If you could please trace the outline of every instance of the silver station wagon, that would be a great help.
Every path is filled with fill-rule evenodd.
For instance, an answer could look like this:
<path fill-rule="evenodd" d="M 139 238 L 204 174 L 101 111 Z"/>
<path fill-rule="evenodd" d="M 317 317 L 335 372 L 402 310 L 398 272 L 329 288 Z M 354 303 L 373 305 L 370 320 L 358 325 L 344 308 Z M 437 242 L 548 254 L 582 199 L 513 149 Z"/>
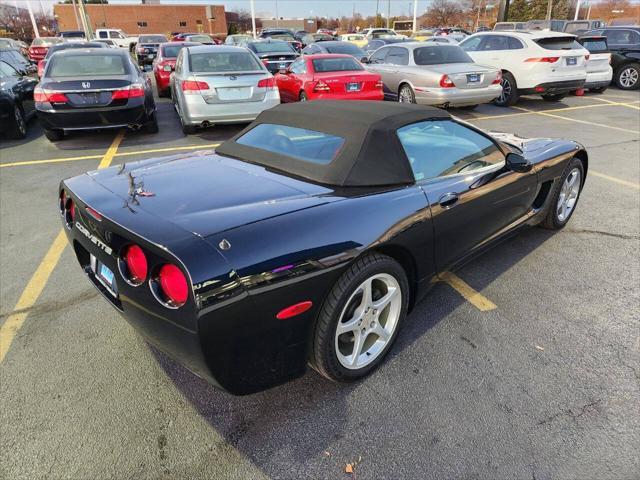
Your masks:
<path fill-rule="evenodd" d="M 384 46 L 375 51 L 366 62 L 367 70 L 380 74 L 384 85 L 385 99 L 403 102 L 449 107 L 460 107 L 475 108 L 478 104 L 489 103 L 502 93 L 500 70 L 474 63 L 470 56 L 457 45 L 411 42 Z"/>
<path fill-rule="evenodd" d="M 206 45 L 186 47 L 181 49 L 176 61 L 175 70 L 171 76 L 170 85 L 175 108 L 180 118 L 183 131 L 187 134 L 194 133 L 198 127 L 208 127 L 215 124 L 252 122 L 261 112 L 280 103 L 280 96 L 273 76 L 253 53 L 242 47 Z"/>

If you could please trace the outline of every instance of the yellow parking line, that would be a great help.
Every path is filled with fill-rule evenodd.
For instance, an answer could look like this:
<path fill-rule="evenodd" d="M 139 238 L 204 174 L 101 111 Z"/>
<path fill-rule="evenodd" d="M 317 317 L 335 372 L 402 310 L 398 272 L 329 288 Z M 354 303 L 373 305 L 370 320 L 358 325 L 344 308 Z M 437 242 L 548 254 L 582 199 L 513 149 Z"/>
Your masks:
<path fill-rule="evenodd" d="M 477 120 L 483 120 L 494 119 L 518 116 L 524 116 L 547 112 L 554 112 L 576 110 L 592 108 L 605 107 L 610 106 L 623 105 L 624 104 L 612 103 L 610 104 L 597 104 L 585 105 L 544 110 L 542 111 L 527 110 L 522 108 L 516 107 L 511 107 L 516 109 L 525 110 L 521 113 L 514 113 L 499 115 L 485 116 L 481 117 L 469 118 L 468 121 Z"/>
<path fill-rule="evenodd" d="M 637 190 L 640 190 L 640 184 L 624 180 L 614 177 L 589 169 L 588 175 L 591 175 L 608 180 L 624 186 L 630 187 Z"/>
<path fill-rule="evenodd" d="M 609 104 L 622 106 L 638 110 L 640 110 L 639 106 L 634 105 L 637 101 L 627 103 L 617 102 L 603 98 L 599 97 L 589 97 L 595 100 L 600 101 Z"/>
<path fill-rule="evenodd" d="M 443 272 L 436 277 L 433 281 L 441 281 L 446 283 L 459 293 L 462 297 L 481 311 L 489 311 L 498 308 L 495 304 L 478 292 L 457 276 L 450 272 Z"/>
<path fill-rule="evenodd" d="M 87 155 L 89 156 L 84 156 L 60 158 L 41 160 L 36 160 L 17 162 L 6 163 L 0 164 L 0 168 L 45 164 L 54 163 L 62 163 L 66 162 L 87 160 L 94 159 L 102 159 L 104 155 Z M 130 156 L 142 154 L 156 153 L 187 150 L 192 150 L 214 148 L 220 145 L 220 143 L 212 143 L 214 144 L 195 145 L 142 150 L 127 152 L 116 153 L 113 157 Z"/>
<path fill-rule="evenodd" d="M 27 284 L 13 310 L 20 313 L 12 313 L 0 327 L 0 364 L 3 361 L 10 347 L 18 332 L 23 325 L 28 315 L 28 309 L 34 305 L 43 291 L 67 244 L 65 232 L 61 229 L 33 275 Z M 115 155 L 118 147 L 124 136 L 124 131 L 119 131 L 97 168 L 107 168 Z"/>
<path fill-rule="evenodd" d="M 560 119 L 577 123 L 585 124 L 595 126 L 602 128 L 607 128 L 621 131 L 631 133 L 637 133 L 637 130 L 626 129 L 624 128 L 607 125 L 605 124 L 570 118 L 548 113 L 548 111 L 534 111 L 526 109 L 519 107 L 512 107 L 518 110 L 521 110 L 525 112 L 529 112 L 540 115 Z M 602 106 L 610 106 L 614 104 L 602 104 Z M 577 109 L 579 107 L 572 107 L 573 109 Z M 570 110 L 568 108 L 564 110 Z"/>

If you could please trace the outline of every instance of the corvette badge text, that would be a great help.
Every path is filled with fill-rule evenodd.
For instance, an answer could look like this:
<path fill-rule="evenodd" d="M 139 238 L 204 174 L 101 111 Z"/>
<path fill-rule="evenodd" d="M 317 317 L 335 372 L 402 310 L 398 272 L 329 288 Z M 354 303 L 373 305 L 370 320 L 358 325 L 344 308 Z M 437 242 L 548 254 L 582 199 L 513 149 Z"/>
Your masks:
<path fill-rule="evenodd" d="M 112 249 L 98 238 L 90 233 L 83 225 L 76 221 L 75 224 L 76 228 L 84 235 L 93 243 L 104 251 L 106 254 L 111 255 L 112 253 Z"/>

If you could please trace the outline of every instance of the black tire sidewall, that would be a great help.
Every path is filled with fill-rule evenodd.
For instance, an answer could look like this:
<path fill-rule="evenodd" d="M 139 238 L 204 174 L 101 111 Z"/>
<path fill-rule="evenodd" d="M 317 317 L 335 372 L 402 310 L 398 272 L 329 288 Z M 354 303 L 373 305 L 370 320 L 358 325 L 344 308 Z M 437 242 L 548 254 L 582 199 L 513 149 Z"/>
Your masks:
<path fill-rule="evenodd" d="M 629 63 L 620 67 L 617 71 L 615 75 L 615 82 L 617 87 L 623 90 L 636 90 L 640 88 L 640 64 Z M 636 82 L 634 86 L 630 87 L 626 87 L 622 85 L 620 81 L 620 77 L 623 71 L 627 70 L 629 68 L 633 68 L 639 73 L 639 78 Z"/>
<path fill-rule="evenodd" d="M 494 100 L 494 103 L 496 106 L 507 107 L 514 105 L 518 100 L 519 96 L 517 92 L 517 84 L 515 79 L 513 75 L 509 72 L 503 72 L 503 76 L 511 85 L 511 95 L 502 102 L 498 101 L 499 97 Z"/>
<path fill-rule="evenodd" d="M 578 205 L 584 183 L 585 182 L 584 165 L 578 158 L 574 157 L 569 163 L 565 169 L 556 186 L 553 195 L 548 216 L 546 220 L 546 226 L 553 229 L 560 229 L 565 227 L 575 212 Z M 562 187 L 569 173 L 576 168 L 579 169 L 581 176 L 581 181 L 580 190 L 574 206 L 568 217 L 563 221 L 559 221 L 557 214 L 557 204 Z"/>
<path fill-rule="evenodd" d="M 323 375 L 335 381 L 349 382 L 364 377 L 379 366 L 394 344 L 407 313 L 409 296 L 409 287 L 406 275 L 402 267 L 394 260 L 389 257 L 378 254 L 369 254 L 355 262 L 343 275 L 334 286 L 330 295 L 324 303 L 320 313 L 314 336 L 314 364 Z M 348 369 L 340 364 L 335 351 L 335 334 L 342 311 L 346 303 L 356 288 L 368 278 L 379 273 L 385 273 L 391 275 L 398 281 L 402 295 L 402 304 L 400 316 L 393 334 L 382 353 L 370 364 L 357 370 Z M 335 295 L 338 300 L 333 306 L 329 300 L 331 295 Z M 323 333 L 320 327 L 322 321 L 328 326 Z M 344 278 L 348 278 L 347 282 L 342 284 Z M 317 338 L 322 334 L 326 338 Z"/>

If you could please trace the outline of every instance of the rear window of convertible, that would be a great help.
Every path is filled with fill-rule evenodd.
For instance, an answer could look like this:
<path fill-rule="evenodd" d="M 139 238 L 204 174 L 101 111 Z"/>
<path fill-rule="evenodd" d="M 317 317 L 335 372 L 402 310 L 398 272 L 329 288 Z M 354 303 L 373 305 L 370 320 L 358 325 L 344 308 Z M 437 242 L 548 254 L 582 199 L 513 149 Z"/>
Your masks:
<path fill-rule="evenodd" d="M 265 123 L 258 125 L 237 139 L 236 143 L 280 154 L 307 162 L 326 165 L 334 159 L 345 142 L 344 138 L 317 131 L 282 125 Z"/>

